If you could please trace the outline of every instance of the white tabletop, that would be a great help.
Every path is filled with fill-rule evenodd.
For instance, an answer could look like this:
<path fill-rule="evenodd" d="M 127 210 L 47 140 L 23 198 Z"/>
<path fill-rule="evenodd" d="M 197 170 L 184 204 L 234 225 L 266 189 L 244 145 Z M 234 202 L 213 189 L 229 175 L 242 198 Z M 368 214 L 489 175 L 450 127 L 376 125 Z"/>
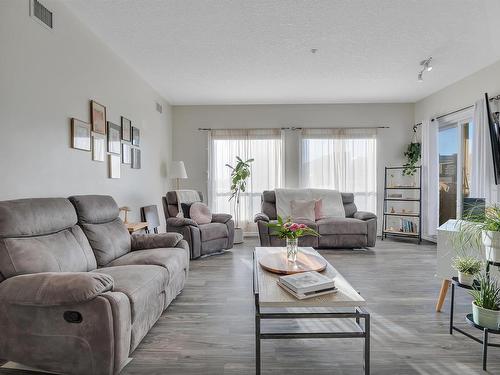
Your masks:
<path fill-rule="evenodd" d="M 366 305 L 366 302 L 331 264 L 327 262 L 327 266 L 325 270 L 320 273 L 335 280 L 335 285 L 338 289 L 338 293 L 324 295 L 302 300 L 297 299 L 277 285 L 277 281 L 280 275 L 272 273 L 263 269 L 258 262 L 260 257 L 271 252 L 286 252 L 286 248 L 276 247 L 255 247 L 255 266 L 256 286 L 258 289 L 260 307 L 361 307 Z M 317 251 L 310 247 L 300 247 L 300 251 L 314 254 L 321 257 Z"/>

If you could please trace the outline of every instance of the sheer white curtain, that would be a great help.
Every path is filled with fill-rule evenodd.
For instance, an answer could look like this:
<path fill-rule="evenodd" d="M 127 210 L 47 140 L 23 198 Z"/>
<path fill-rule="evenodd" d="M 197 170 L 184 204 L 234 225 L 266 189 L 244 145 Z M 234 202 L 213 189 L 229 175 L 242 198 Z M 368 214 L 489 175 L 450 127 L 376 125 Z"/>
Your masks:
<path fill-rule="evenodd" d="M 372 128 L 364 129 L 303 129 L 301 136 L 301 187 L 324 188 L 334 189 L 344 192 L 350 192 L 354 193 L 356 204 L 359 210 L 377 212 L 377 130 Z"/>
<path fill-rule="evenodd" d="M 500 195 L 497 186 L 495 184 L 493 162 L 487 110 L 485 99 L 483 98 L 475 102 L 474 111 L 474 129 L 472 137 L 472 148 L 474 151 L 472 155 L 471 180 L 471 192 L 470 196 L 476 198 L 485 198 L 487 204 L 498 203 L 500 199 Z"/>
<path fill-rule="evenodd" d="M 422 161 L 422 210 L 423 226 L 422 230 L 424 238 L 429 239 L 434 239 L 437 233 L 437 229 L 439 220 L 439 173 L 438 136 L 439 126 L 438 121 L 424 120 L 421 125 Z"/>
<path fill-rule="evenodd" d="M 260 212 L 261 198 L 261 193 L 265 190 L 281 187 L 283 180 L 283 143 L 281 137 L 281 131 L 277 129 L 229 129 L 227 130 L 210 130 L 209 135 L 209 173 L 208 188 L 209 194 L 208 201 L 212 212 L 222 212 L 234 214 L 234 206 L 228 200 L 231 194 L 230 190 L 231 180 L 230 176 L 231 171 L 225 164 L 235 165 L 237 155 L 244 160 L 252 158 L 255 160 L 251 165 L 251 176 L 247 183 L 247 190 L 242 195 L 240 201 L 240 215 L 241 219 L 240 226 L 245 232 L 255 232 L 256 228 L 252 221 L 255 213 Z"/>

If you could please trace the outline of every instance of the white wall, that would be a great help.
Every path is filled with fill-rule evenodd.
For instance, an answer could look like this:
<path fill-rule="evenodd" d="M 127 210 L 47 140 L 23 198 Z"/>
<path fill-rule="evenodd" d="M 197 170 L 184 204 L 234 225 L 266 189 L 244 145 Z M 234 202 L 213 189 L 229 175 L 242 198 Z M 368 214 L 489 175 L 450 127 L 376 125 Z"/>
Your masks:
<path fill-rule="evenodd" d="M 43 1 L 55 14 L 55 29 L 47 30 L 29 17 L 29 0 L 3 0 L 0 5 L 0 200 L 28 197 L 68 196 L 75 194 L 111 194 L 119 205 L 128 205 L 133 209 L 131 219 L 139 220 L 139 207 L 148 204 L 157 204 L 162 217 L 161 198 L 170 185 L 166 177 L 166 168 L 171 158 L 172 130 L 171 109 L 165 101 L 73 15 L 61 2 Z M 70 117 L 90 122 L 89 99 L 94 99 L 107 107 L 108 120 L 118 124 L 122 115 L 130 119 L 141 131 L 142 170 L 133 170 L 122 164 L 121 179 L 109 179 L 107 163 L 91 161 L 91 153 L 70 148 Z M 155 111 L 155 100 L 163 105 L 163 115 Z"/>
<path fill-rule="evenodd" d="M 437 116 L 472 105 L 479 99 L 483 97 L 485 91 L 491 96 L 500 94 L 500 60 L 498 62 L 487 67 L 447 87 L 415 103 L 415 121 L 417 122 Z M 439 71 L 436 67 L 436 75 Z"/>
<path fill-rule="evenodd" d="M 404 146 L 411 141 L 411 128 L 414 119 L 413 104 L 321 104 L 313 105 L 258 105 L 236 106 L 173 106 L 173 134 L 175 141 L 173 147 L 173 159 L 185 161 L 189 179 L 182 182 L 184 188 L 198 189 L 207 194 L 207 134 L 197 128 L 277 128 L 294 126 L 301 127 L 363 127 L 390 126 L 390 129 L 380 129 L 378 137 L 378 193 L 379 217 L 382 210 L 384 165 L 400 165 L 404 159 L 403 156 Z M 286 138 L 286 187 L 297 187 L 299 166 L 298 144 L 292 136 Z"/>

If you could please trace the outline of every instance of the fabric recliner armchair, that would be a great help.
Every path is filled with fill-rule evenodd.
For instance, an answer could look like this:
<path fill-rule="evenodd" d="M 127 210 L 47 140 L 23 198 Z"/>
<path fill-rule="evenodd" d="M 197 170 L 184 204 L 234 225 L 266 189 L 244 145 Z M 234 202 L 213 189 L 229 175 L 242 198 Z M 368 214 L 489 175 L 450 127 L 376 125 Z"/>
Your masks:
<path fill-rule="evenodd" d="M 182 217 L 178 217 L 179 210 L 178 208 L 177 195 L 175 191 L 169 191 L 162 199 L 166 222 L 166 226 L 167 232 L 174 232 L 182 234 L 189 246 L 191 259 L 196 259 L 202 256 L 220 252 L 232 248 L 234 243 L 234 222 L 231 215 L 219 213 L 212 214 L 212 223 L 199 225 L 191 219 Z M 199 201 L 203 202 L 203 196 L 201 192 L 197 192 L 199 196 Z"/>
<path fill-rule="evenodd" d="M 109 375 L 119 373 L 138 344 L 174 298 L 180 293 L 187 277 L 189 264 L 188 246 L 179 234 L 145 234 L 130 236 L 120 219 L 118 207 L 110 196 L 78 196 L 69 198 L 35 198 L 0 202 L 0 358 L 19 363 L 50 372 L 69 374 Z"/>

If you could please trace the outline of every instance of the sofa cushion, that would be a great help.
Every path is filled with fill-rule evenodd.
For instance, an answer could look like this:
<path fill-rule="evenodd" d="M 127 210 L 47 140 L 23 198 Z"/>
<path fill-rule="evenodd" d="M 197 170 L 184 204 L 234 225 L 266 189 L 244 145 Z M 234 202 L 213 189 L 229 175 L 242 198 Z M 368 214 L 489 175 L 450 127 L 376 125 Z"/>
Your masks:
<path fill-rule="evenodd" d="M 189 213 L 189 217 L 193 220 L 199 225 L 208 224 L 212 222 L 212 214 L 208 206 L 201 202 L 194 202 L 190 207 Z"/>
<path fill-rule="evenodd" d="M 319 235 L 340 234 L 360 234 L 367 235 L 367 227 L 366 222 L 357 219 L 349 218 L 326 218 L 318 220 L 316 223 L 318 228 Z"/>
<path fill-rule="evenodd" d="M 152 265 L 125 265 L 123 266 L 105 267 L 92 271 L 101 274 L 105 274 L 111 276 L 114 281 L 113 292 L 123 292 L 130 300 L 132 323 L 143 316 L 149 316 L 148 310 L 150 305 L 154 306 L 159 298 L 163 300 L 165 291 L 168 281 L 168 271 L 163 267 Z"/>
<path fill-rule="evenodd" d="M 99 195 L 85 195 L 83 196 L 73 196 L 69 198 L 76 210 L 78 217 L 78 221 L 88 239 L 97 260 L 98 266 L 105 266 L 113 260 L 131 251 L 131 241 L 130 236 L 125 226 L 119 217 L 119 210 L 117 205 L 113 198 L 109 196 Z"/>
<path fill-rule="evenodd" d="M 130 303 L 131 317 L 131 329 L 130 352 L 134 350 L 156 322 L 159 318 L 166 307 L 167 292 L 170 288 L 167 286 L 168 282 L 168 271 L 163 267 L 152 265 L 132 265 L 128 266 L 107 267 L 96 270 L 95 272 L 104 273 L 113 277 L 114 281 L 114 287 L 113 291 L 125 293 Z"/>
<path fill-rule="evenodd" d="M 77 217 L 74 208 L 68 200 L 63 198 L 36 198 L 0 202 L 0 273 L 6 278 L 18 275 L 43 272 L 83 272 L 95 269 L 97 265 L 94 255 L 87 239 L 81 229 L 76 224 Z"/>
<path fill-rule="evenodd" d="M 201 237 L 201 241 L 204 242 L 216 239 L 224 238 L 228 238 L 228 229 L 226 225 L 221 223 L 211 223 L 207 224 L 199 225 Z"/>
<path fill-rule="evenodd" d="M 62 198 L 37 198 L 33 199 L 23 199 L 0 202 L 0 238 L 37 236 L 51 234 L 71 227 L 77 224 L 77 217 L 74 209 L 68 199 Z"/>
<path fill-rule="evenodd" d="M 313 221 L 315 220 L 315 212 L 316 200 L 293 200 L 290 202 L 291 214 L 293 219 L 297 219 L 301 218 Z"/>
<path fill-rule="evenodd" d="M 135 265 L 152 265 L 164 267 L 169 272 L 169 283 L 181 272 L 185 272 L 189 265 L 189 255 L 184 248 L 155 248 L 153 249 L 139 250 L 131 252 L 111 262 L 108 266 L 112 267 L 116 266 Z"/>

